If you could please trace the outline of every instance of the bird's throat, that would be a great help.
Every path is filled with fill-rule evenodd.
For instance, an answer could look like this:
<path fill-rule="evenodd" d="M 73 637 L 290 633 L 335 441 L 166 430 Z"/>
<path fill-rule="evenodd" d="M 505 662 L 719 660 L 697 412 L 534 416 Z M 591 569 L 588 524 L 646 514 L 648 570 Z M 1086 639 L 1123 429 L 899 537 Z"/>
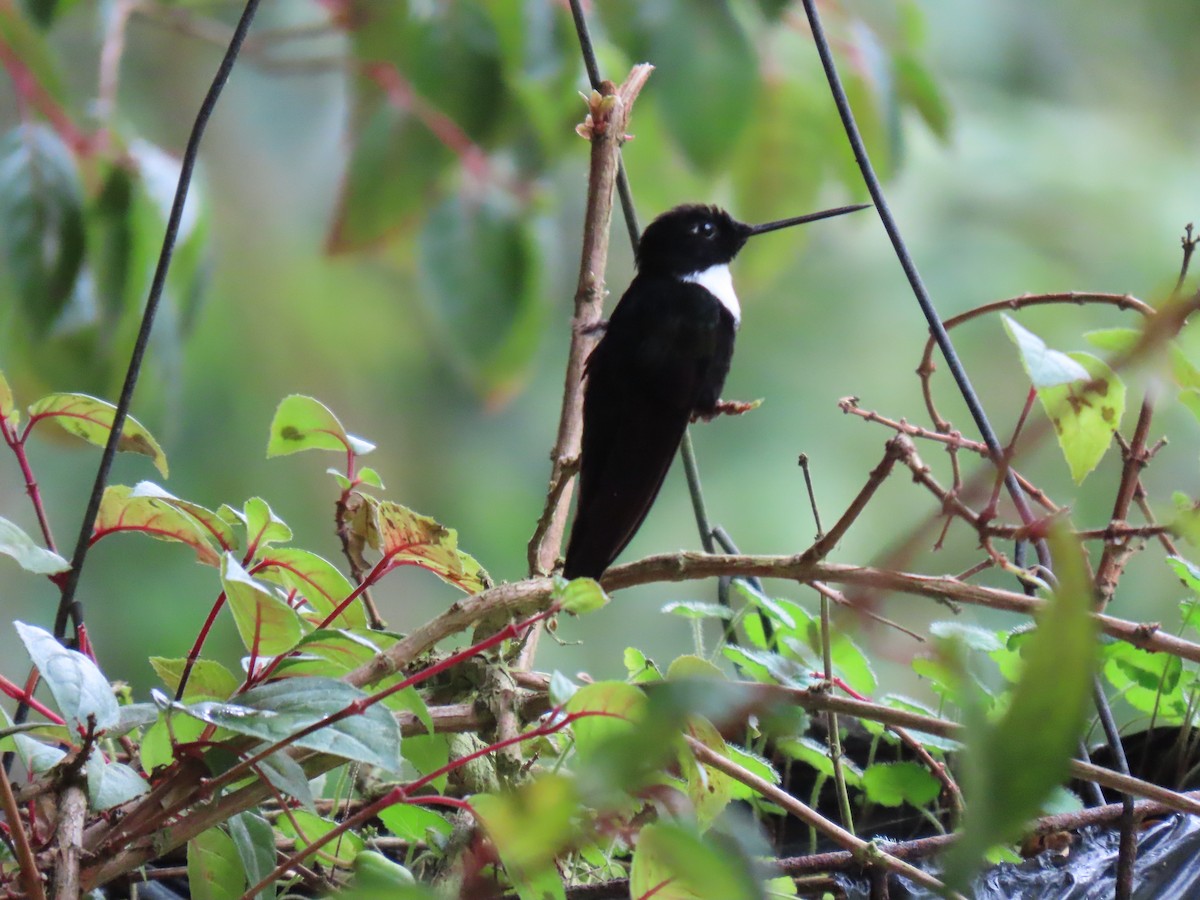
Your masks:
<path fill-rule="evenodd" d="M 739 325 L 741 313 L 740 304 L 735 292 L 729 267 L 725 262 L 683 276 L 680 280 L 684 282 L 697 284 L 711 293 L 725 307 L 732 317 L 735 327 Z"/>

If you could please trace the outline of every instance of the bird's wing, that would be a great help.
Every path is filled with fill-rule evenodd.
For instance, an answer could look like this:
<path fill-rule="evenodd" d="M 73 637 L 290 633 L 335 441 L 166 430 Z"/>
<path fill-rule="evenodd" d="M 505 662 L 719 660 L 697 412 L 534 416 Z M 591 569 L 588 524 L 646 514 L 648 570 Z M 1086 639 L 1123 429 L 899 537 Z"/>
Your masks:
<path fill-rule="evenodd" d="M 669 469 L 690 417 L 696 409 L 712 407 L 722 383 L 713 384 L 715 365 L 723 382 L 732 348 L 733 327 L 726 311 L 704 290 L 695 286 L 636 280 L 615 310 L 604 337 L 588 360 L 578 504 L 564 569 L 566 577 L 598 577 L 627 545 L 646 516 Z"/>

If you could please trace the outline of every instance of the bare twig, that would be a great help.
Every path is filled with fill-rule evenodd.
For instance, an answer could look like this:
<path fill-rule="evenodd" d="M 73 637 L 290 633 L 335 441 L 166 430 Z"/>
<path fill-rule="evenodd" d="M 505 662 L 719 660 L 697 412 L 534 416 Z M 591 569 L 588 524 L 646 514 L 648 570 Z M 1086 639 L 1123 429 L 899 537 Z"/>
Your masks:
<path fill-rule="evenodd" d="M 3 812 L 8 827 L 7 831 L 19 868 L 19 879 L 26 896 L 32 900 L 44 900 L 45 896 L 37 863 L 34 857 L 30 843 L 11 784 L 6 773 L 0 772 L 0 808 Z"/>
<path fill-rule="evenodd" d="M 606 86 L 606 93 L 593 92 L 587 121 L 583 127 L 592 144 L 582 255 L 558 433 L 551 455 L 552 467 L 546 506 L 528 547 L 529 572 L 534 576 L 553 571 L 562 544 L 572 491 L 564 473 L 579 455 L 582 430 L 582 387 L 585 362 L 595 343 L 594 328 L 602 319 L 605 268 L 607 259 L 609 227 L 621 145 L 625 138 L 632 105 L 652 70 L 651 66 L 643 64 L 634 67 L 621 87 Z"/>
<path fill-rule="evenodd" d="M 882 866 L 930 889 L 951 897 L 962 897 L 955 893 L 944 894 L 945 886 L 931 875 L 904 862 L 883 851 L 879 847 L 861 839 L 830 821 L 780 788 L 731 761 L 689 735 L 684 735 L 689 747 L 699 762 L 718 770 L 751 788 L 770 801 L 777 804 L 811 827 L 816 829 L 853 853 L 863 862 L 868 861 Z"/>

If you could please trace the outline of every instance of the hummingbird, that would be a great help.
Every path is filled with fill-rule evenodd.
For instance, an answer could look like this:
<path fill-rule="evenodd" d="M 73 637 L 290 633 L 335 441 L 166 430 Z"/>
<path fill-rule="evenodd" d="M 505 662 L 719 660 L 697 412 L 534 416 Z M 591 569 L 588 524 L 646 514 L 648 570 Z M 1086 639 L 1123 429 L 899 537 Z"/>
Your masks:
<path fill-rule="evenodd" d="M 613 311 L 602 337 L 586 361 L 578 501 L 563 570 L 564 578 L 599 577 L 633 538 L 657 495 L 690 421 L 738 411 L 740 406 L 719 399 L 730 367 L 741 311 L 728 266 L 752 236 L 867 208 L 870 204 L 847 206 L 758 225 L 743 224 L 715 205 L 685 204 L 663 213 L 643 231 L 635 253 L 637 274 Z"/>

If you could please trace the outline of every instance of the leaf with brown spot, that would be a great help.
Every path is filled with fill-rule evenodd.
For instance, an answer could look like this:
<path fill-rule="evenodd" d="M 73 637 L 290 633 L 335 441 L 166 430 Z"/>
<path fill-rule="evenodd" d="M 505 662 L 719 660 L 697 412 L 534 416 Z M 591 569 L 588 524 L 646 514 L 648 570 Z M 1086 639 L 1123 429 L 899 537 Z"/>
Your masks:
<path fill-rule="evenodd" d="M 55 393 L 42 398 L 29 407 L 32 425 L 43 419 L 52 419 L 68 432 L 102 448 L 107 444 L 114 420 L 116 408 L 110 403 L 84 394 L 70 393 Z M 149 457 L 165 479 L 168 475 L 167 460 L 161 448 L 149 431 L 130 415 L 125 420 L 117 447 L 118 451 L 138 453 Z"/>
<path fill-rule="evenodd" d="M 389 568 L 405 565 L 417 565 L 432 572 L 445 581 L 469 593 L 475 593 L 492 586 L 491 578 L 475 559 L 457 548 L 457 532 L 442 525 L 430 517 L 423 516 L 397 503 L 364 496 L 365 504 L 371 508 L 365 529 L 368 543 L 390 561 Z"/>
<path fill-rule="evenodd" d="M 1126 388 L 1116 374 L 1100 359 L 1085 353 L 1064 354 L 1088 373 L 1088 378 L 1038 389 L 1037 393 L 1044 409 L 1053 422 L 1057 438 L 1074 480 L 1079 484 L 1095 468 L 1112 442 L 1124 411 Z"/>

